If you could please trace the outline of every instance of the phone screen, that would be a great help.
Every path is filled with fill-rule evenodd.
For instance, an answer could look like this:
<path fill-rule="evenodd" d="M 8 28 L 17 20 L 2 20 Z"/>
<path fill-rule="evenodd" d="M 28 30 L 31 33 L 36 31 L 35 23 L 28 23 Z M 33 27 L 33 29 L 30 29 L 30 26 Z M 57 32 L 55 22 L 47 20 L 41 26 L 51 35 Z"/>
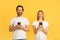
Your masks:
<path fill-rule="evenodd" d="M 19 25 L 22 23 L 20 22 L 16 23 Z"/>
<path fill-rule="evenodd" d="M 39 25 L 42 25 L 42 22 L 39 22 Z"/>

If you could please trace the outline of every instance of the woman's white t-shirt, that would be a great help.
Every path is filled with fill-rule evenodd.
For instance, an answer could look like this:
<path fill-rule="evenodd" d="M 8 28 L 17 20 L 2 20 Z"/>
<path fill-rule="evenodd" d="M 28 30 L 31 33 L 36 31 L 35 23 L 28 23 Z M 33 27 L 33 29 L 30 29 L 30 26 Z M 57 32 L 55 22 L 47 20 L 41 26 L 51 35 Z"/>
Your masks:
<path fill-rule="evenodd" d="M 48 40 L 46 38 L 46 34 L 42 31 L 41 30 L 43 29 L 39 29 L 37 34 L 35 36 L 35 40 Z M 49 24 L 47 23 L 49 22 L 43 21 L 42 24 L 44 29 L 48 27 Z M 34 21 L 32 25 L 36 28 L 38 27 L 39 23 L 38 21 Z"/>
<path fill-rule="evenodd" d="M 16 26 L 18 22 L 21 22 L 21 25 L 25 27 L 27 27 L 24 25 L 30 25 L 28 19 L 24 17 L 20 16 L 22 17 L 16 17 L 11 20 L 10 25 L 12 25 Z M 14 31 L 13 34 L 13 39 L 26 39 L 26 32 L 25 31 L 21 29 L 18 29 Z"/>

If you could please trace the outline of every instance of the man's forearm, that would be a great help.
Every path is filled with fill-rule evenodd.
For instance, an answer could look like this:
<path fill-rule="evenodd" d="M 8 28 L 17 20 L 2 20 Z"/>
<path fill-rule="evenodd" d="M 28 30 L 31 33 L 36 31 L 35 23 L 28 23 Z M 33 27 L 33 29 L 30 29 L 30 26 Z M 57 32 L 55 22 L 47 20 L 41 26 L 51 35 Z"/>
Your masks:
<path fill-rule="evenodd" d="M 14 29 L 13 24 L 12 26 L 11 25 L 9 26 L 9 30 L 11 33 Z"/>
<path fill-rule="evenodd" d="M 25 31 L 29 31 L 29 28 L 27 27 L 22 26 L 22 28 L 21 29 Z"/>
<path fill-rule="evenodd" d="M 14 31 L 17 29 L 21 29 L 25 31 L 29 31 L 29 28 L 27 27 L 23 27 L 25 26 L 16 25 L 18 26 L 14 26 L 8 29 L 11 31 L 9 32 Z"/>
<path fill-rule="evenodd" d="M 12 29 L 12 31 L 15 31 L 16 29 L 20 29 L 16 26 L 13 26 Z"/>

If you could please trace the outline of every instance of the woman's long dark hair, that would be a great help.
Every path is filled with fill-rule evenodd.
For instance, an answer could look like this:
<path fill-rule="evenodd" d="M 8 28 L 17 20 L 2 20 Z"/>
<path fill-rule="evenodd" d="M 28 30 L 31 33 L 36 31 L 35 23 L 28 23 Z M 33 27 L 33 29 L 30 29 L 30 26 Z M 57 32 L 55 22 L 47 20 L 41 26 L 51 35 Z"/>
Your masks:
<path fill-rule="evenodd" d="M 37 20 L 39 20 L 39 16 L 38 18 L 39 12 L 42 12 L 43 16 L 42 19 L 44 22 L 44 14 L 42 10 L 39 10 L 37 14 Z"/>

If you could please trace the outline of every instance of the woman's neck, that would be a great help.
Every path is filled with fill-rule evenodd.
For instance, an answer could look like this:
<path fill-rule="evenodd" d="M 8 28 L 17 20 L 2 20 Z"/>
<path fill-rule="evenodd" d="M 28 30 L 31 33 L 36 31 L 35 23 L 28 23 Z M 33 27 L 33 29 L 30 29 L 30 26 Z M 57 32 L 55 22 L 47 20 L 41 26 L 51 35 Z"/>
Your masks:
<path fill-rule="evenodd" d="M 42 18 L 38 18 L 40 19 L 37 21 L 42 22 L 43 21 Z"/>

